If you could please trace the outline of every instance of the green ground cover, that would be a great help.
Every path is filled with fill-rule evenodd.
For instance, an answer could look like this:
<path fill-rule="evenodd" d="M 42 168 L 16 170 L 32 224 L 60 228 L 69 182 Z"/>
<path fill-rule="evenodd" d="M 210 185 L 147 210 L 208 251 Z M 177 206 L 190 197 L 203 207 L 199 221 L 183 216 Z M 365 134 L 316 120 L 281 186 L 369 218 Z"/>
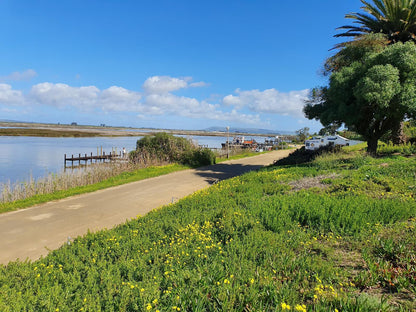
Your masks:
<path fill-rule="evenodd" d="M 416 159 L 399 156 L 372 158 L 357 152 L 323 155 L 308 164 L 270 167 L 219 183 L 177 202 L 130 221 L 112 230 L 87 234 L 36 262 L 13 262 L 6 266 L 0 266 L 0 311 L 390 311 L 414 311 L 416 290 L 416 203 Z"/>

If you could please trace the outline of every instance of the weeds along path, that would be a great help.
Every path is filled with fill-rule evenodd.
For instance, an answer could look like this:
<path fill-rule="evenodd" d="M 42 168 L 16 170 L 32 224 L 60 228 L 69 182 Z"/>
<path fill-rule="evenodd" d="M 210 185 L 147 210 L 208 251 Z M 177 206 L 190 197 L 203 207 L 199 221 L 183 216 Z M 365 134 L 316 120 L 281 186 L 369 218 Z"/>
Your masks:
<path fill-rule="evenodd" d="M 17 259 L 24 260 L 28 259 L 33 260 L 45 255 L 51 250 L 59 248 L 62 244 L 70 243 L 72 238 L 85 234 L 89 231 L 95 231 L 115 226 L 139 215 L 143 215 L 156 208 L 170 203 L 208 186 L 219 180 L 227 179 L 272 163 L 276 160 L 287 156 L 292 151 L 275 151 L 257 156 L 224 162 L 216 165 L 195 169 L 176 172 L 170 174 L 102 190 L 96 192 L 68 198 L 0 215 L 0 263 L 6 264 Z"/>

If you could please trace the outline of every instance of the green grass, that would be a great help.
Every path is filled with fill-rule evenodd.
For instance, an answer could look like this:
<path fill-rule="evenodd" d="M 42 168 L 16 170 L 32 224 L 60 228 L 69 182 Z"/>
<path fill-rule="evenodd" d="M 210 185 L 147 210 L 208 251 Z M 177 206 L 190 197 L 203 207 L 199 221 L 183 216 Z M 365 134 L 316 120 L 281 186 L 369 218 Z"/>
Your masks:
<path fill-rule="evenodd" d="M 413 154 L 416 154 L 416 146 L 414 143 L 413 145 L 409 143 L 405 144 L 397 145 L 393 145 L 391 142 L 387 144 L 383 143 L 379 144 L 377 152 L 382 155 L 403 154 L 409 156 Z"/>
<path fill-rule="evenodd" d="M 267 152 L 260 152 L 262 153 L 250 151 L 242 151 L 241 153 L 231 156 L 228 159 L 225 155 L 225 157 L 218 157 L 216 158 L 216 162 L 219 163 L 230 160 L 236 160 L 248 157 L 256 156 Z"/>
<path fill-rule="evenodd" d="M 235 155 L 228 157 L 230 158 L 224 157 L 217 157 L 216 162 L 219 163 L 230 160 L 236 160 L 248 157 L 250 157 L 259 155 L 270 152 L 268 151 L 258 152 L 252 151 L 246 150 L 248 151 L 243 150 L 242 152 Z"/>
<path fill-rule="evenodd" d="M 94 184 L 71 188 L 66 190 L 58 191 L 48 194 L 37 195 L 25 199 L 12 202 L 0 203 L 0 213 L 17 210 L 35 205 L 76 195 L 92 192 L 103 189 L 119 185 L 124 184 L 162 175 L 181 170 L 189 169 L 189 167 L 184 165 L 172 164 L 173 165 L 148 167 L 129 172 L 125 172 L 113 177 L 107 179 L 101 182 Z"/>
<path fill-rule="evenodd" d="M 311 163 L 294 166 L 271 167 L 218 183 L 177 202 L 125 223 L 112 230 L 86 234 L 36 262 L 13 262 L 0 267 L 0 311 L 290 311 L 312 311 L 414 311 L 416 291 L 416 248 L 414 239 L 416 232 L 416 164 L 414 159 L 398 156 L 372 158 L 358 152 L 321 156 Z"/>

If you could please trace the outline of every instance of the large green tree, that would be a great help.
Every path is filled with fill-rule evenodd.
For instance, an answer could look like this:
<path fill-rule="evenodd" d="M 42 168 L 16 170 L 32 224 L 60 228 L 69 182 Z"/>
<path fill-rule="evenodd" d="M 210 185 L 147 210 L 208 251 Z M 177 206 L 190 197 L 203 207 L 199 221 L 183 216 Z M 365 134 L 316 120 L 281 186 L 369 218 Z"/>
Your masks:
<path fill-rule="evenodd" d="M 332 72 L 329 81 L 329 86 L 313 90 L 310 99 L 304 107 L 306 118 L 320 120 L 325 127 L 331 124 L 343 124 L 360 134 L 366 139 L 369 153 L 375 154 L 377 149 L 377 142 L 382 136 L 390 131 L 394 131 L 400 128 L 400 123 L 406 118 L 416 116 L 416 45 L 410 41 L 404 44 L 400 42 L 388 46 L 380 50 L 374 49 L 364 53 L 355 61 L 353 60 L 348 64 Z M 358 49 L 354 44 L 347 44 L 346 49 Z"/>

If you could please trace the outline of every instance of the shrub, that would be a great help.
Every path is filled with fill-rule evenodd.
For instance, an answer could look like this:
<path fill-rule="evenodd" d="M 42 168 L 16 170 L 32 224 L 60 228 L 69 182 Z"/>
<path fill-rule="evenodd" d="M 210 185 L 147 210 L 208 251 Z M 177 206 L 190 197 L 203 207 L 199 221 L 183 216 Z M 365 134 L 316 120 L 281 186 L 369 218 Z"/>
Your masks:
<path fill-rule="evenodd" d="M 202 149 L 197 146 L 190 140 L 182 137 L 178 137 L 165 133 L 157 133 L 152 136 L 146 136 L 136 142 L 136 151 L 130 152 L 130 160 L 136 163 L 152 164 L 157 163 L 180 163 L 195 166 L 200 166 L 214 164 L 215 162 L 215 154 L 210 149 L 204 148 Z"/>
<path fill-rule="evenodd" d="M 191 163 L 191 165 L 201 166 L 212 165 L 216 163 L 216 157 L 213 151 L 207 148 L 202 148 L 204 149 L 200 149 L 193 151 L 193 159 L 194 164 Z"/>

